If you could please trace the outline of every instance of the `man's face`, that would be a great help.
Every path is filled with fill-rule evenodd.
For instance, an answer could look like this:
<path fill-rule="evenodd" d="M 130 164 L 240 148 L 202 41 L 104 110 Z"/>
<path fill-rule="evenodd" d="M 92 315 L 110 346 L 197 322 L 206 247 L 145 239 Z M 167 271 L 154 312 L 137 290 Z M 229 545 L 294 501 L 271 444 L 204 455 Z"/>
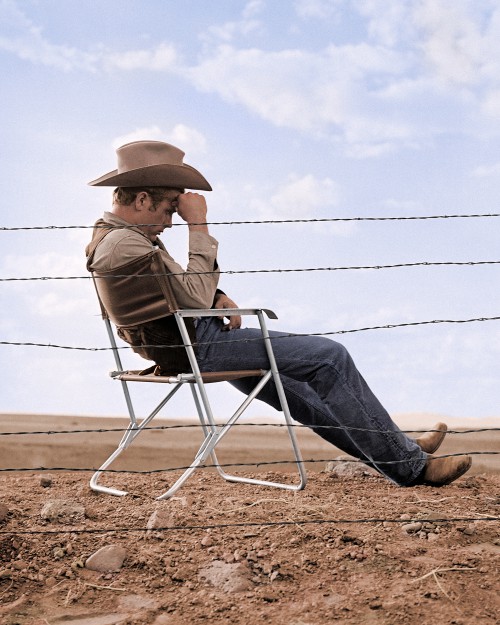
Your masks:
<path fill-rule="evenodd" d="M 140 215 L 140 228 L 148 237 L 154 243 L 158 235 L 162 233 L 164 229 L 172 227 L 172 218 L 177 209 L 177 199 L 182 191 L 173 189 L 166 192 L 163 198 L 160 202 L 154 203 L 152 197 L 145 192 L 142 196 L 137 198 L 140 203 L 141 208 Z"/>

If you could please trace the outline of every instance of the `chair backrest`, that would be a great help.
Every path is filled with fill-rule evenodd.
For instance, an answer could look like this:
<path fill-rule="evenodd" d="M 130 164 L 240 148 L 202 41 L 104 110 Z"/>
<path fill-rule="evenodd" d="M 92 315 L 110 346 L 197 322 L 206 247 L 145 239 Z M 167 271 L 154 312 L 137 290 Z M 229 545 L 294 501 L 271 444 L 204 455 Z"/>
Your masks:
<path fill-rule="evenodd" d="M 112 270 L 104 271 L 93 271 L 92 273 L 101 308 L 116 326 L 131 326 L 144 323 L 170 315 L 178 308 L 177 302 L 168 276 L 165 272 L 165 268 L 159 256 L 160 251 L 156 250 L 148 254 Z"/>

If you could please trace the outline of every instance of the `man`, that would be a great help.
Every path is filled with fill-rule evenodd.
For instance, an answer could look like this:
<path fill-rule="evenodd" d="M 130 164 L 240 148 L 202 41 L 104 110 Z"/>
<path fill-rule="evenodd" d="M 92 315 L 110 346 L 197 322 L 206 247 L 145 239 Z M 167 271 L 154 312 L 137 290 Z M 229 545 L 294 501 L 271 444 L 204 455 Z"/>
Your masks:
<path fill-rule="evenodd" d="M 101 297 L 122 338 L 140 355 L 157 363 L 166 371 L 185 371 L 190 369 L 183 348 L 172 348 L 181 342 L 172 312 L 177 308 L 237 308 L 236 304 L 218 288 L 217 241 L 208 233 L 206 200 L 201 194 L 183 191 L 187 189 L 211 191 L 210 185 L 200 172 L 183 162 L 184 152 L 173 146 L 159 141 L 138 141 L 117 148 L 118 168 L 88 184 L 115 187 L 112 210 L 96 223 L 91 243 L 86 247 L 88 269 L 93 272 L 101 285 Z M 446 458 L 433 458 L 430 454 L 437 450 L 445 435 L 447 425 L 441 424 L 415 441 L 401 432 L 369 388 L 344 347 L 324 337 L 296 336 L 279 339 L 284 333 L 272 332 L 274 352 L 292 417 L 347 453 L 365 462 L 400 486 L 423 484 L 440 486 L 448 484 L 464 474 L 471 466 L 471 458 L 465 455 Z M 203 317 L 191 323 L 190 334 L 197 343 L 197 357 L 201 371 L 267 369 L 268 361 L 262 341 L 254 340 L 261 334 L 257 329 L 241 328 L 241 318 L 236 316 L 224 323 L 223 318 Z M 158 237 L 164 229 L 172 227 L 172 216 L 176 212 L 189 228 L 189 261 L 185 270 L 174 261 Z M 279 410 L 279 402 L 274 385 L 270 381 L 259 394 L 259 398 Z M 251 379 L 240 379 L 231 383 L 244 393 L 249 392 L 255 382 Z M 155 273 L 168 274 L 167 286 L 155 278 Z"/>

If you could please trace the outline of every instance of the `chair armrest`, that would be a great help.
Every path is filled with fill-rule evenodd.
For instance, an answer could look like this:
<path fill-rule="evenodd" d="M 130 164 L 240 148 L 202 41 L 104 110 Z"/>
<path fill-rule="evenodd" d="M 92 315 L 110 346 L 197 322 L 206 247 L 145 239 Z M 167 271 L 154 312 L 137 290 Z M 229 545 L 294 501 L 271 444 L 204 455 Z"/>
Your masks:
<path fill-rule="evenodd" d="M 260 312 L 264 312 L 269 319 L 278 319 L 277 315 L 270 309 L 251 308 L 225 308 L 223 309 L 189 309 L 177 310 L 174 314 L 180 317 L 204 317 L 225 316 L 225 317 L 238 315 L 243 316 L 252 315 L 256 315 Z"/>

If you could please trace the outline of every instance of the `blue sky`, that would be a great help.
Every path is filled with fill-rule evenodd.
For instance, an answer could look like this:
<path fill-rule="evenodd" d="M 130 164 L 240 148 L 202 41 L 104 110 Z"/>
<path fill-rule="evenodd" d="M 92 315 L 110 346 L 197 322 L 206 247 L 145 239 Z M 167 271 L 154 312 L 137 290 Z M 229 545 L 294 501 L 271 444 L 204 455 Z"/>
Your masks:
<path fill-rule="evenodd" d="M 215 188 L 208 198 L 211 221 L 497 213 L 500 183 L 500 8 L 495 0 L 113 0 L 86 2 L 67 0 L 0 0 L 0 60 L 3 82 L 0 126 L 2 226 L 91 225 L 110 204 L 110 189 L 88 187 L 85 183 L 115 168 L 115 147 L 134 139 L 168 140 L 186 151 L 186 161 L 202 171 Z M 294 332 L 326 332 L 377 325 L 499 316 L 498 265 L 464 267 L 420 267 L 382 270 L 223 275 L 220 286 L 241 305 L 273 308 L 280 318 L 271 327 Z M 372 221 L 314 224 L 212 226 L 211 232 L 220 242 L 219 262 L 223 270 L 306 268 L 428 262 L 499 260 L 499 218 L 406 221 Z M 465 324 L 442 324 L 348 334 L 341 337 L 366 379 L 391 413 L 433 412 L 458 417 L 491 417 L 499 414 L 500 322 L 491 321 Z M 121 391 L 106 375 L 112 364 L 110 353 L 5 345 L 0 346 L 3 385 L 0 411 L 108 415 L 124 414 Z M 104 348 L 108 343 L 89 280 L 1 282 L 0 340 Z M 0 277 L 85 276 L 83 249 L 90 233 L 86 229 L 1 231 Z M 163 235 L 165 244 L 181 262 L 185 262 L 186 228 L 178 227 Z M 236 391 L 212 391 L 224 407 L 238 398 Z M 191 416 L 193 408 L 181 398 L 175 408 L 178 416 Z M 142 367 L 143 361 L 127 355 L 128 365 Z M 271 414 L 261 404 L 252 414 Z M 145 405 L 145 391 L 139 391 L 139 403 Z"/>

